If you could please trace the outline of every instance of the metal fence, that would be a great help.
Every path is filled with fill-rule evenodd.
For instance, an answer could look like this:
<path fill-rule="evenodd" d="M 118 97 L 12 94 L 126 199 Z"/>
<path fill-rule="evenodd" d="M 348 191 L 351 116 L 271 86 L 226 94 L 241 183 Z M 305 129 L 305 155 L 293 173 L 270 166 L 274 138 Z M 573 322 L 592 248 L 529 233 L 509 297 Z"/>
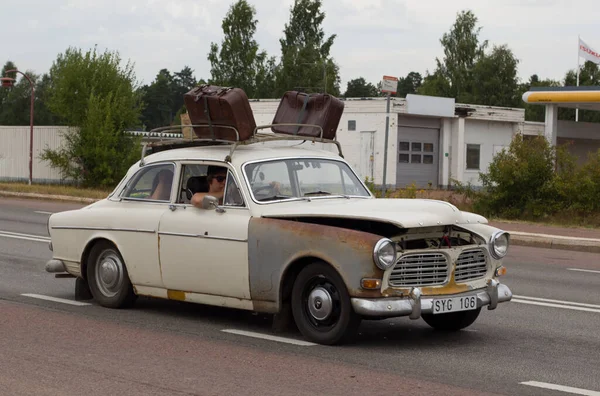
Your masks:
<path fill-rule="evenodd" d="M 30 126 L 0 126 L 0 181 L 18 181 L 27 182 L 29 178 L 29 148 Z M 32 178 L 34 183 L 70 183 L 70 180 L 62 180 L 59 170 L 51 167 L 49 162 L 41 160 L 39 156 L 43 153 L 44 149 L 49 148 L 55 150 L 61 147 L 64 141 L 63 133 L 67 131 L 67 127 L 55 126 L 35 126 L 33 136 L 33 155 Z"/>

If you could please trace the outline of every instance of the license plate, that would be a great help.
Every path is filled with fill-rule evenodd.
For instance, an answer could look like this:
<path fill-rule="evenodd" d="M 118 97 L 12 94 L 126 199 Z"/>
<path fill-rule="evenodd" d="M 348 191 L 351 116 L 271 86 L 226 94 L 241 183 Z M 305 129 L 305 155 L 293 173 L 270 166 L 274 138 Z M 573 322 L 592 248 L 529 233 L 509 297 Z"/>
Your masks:
<path fill-rule="evenodd" d="M 463 311 L 468 310 L 473 310 L 477 308 L 477 297 L 474 295 L 470 296 L 463 296 L 450 298 L 440 299 L 435 299 L 433 302 L 433 314 L 439 314 L 453 312 Z"/>

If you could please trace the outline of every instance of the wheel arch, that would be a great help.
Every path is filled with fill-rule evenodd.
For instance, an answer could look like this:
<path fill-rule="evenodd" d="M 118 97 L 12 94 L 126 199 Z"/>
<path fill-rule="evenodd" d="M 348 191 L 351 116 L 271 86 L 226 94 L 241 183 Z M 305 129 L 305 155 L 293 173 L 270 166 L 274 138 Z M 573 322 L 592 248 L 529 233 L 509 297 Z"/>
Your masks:
<path fill-rule="evenodd" d="M 280 310 L 282 305 L 290 300 L 294 283 L 301 270 L 308 265 L 316 262 L 320 262 L 325 264 L 332 268 L 343 281 L 344 279 L 337 268 L 325 259 L 316 255 L 307 255 L 298 257 L 293 260 L 287 265 L 282 274 L 280 282 L 278 304 Z M 344 281 L 344 285 L 347 286 Z"/>
<path fill-rule="evenodd" d="M 83 251 L 81 257 L 81 275 L 83 279 L 87 282 L 88 281 L 87 272 L 88 263 L 89 257 L 94 246 L 101 242 L 106 242 L 112 245 L 120 252 L 119 248 L 115 242 L 108 238 L 104 236 L 95 236 L 87 242 L 86 246 Z M 126 265 L 125 261 L 122 265 Z"/>

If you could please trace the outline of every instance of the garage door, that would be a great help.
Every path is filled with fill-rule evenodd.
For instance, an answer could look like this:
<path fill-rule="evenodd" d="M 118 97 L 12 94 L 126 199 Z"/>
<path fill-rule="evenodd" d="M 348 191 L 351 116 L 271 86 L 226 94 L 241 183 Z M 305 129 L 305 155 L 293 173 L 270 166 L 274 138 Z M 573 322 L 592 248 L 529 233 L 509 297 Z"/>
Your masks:
<path fill-rule="evenodd" d="M 432 187 L 437 187 L 438 183 L 439 141 L 439 129 L 399 126 L 398 131 L 397 174 L 396 184 L 399 189 L 415 183 L 418 188 L 426 188 L 431 184 Z"/>

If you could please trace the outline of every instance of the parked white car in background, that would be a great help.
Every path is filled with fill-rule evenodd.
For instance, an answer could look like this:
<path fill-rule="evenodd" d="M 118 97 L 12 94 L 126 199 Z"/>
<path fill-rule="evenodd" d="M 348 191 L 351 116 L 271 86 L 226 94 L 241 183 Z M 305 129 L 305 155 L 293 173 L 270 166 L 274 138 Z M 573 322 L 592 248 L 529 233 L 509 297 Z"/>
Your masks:
<path fill-rule="evenodd" d="M 361 320 L 408 316 L 412 319 L 420 318 L 436 329 L 461 330 L 475 322 L 483 306 L 491 310 L 512 297 L 511 290 L 497 279 L 505 272 L 502 262 L 509 246 L 509 234 L 488 225 L 484 217 L 460 211 L 448 202 L 419 199 L 376 199 L 343 158 L 335 153 L 299 146 L 248 144 L 233 149 L 228 144 L 167 149 L 147 156 L 131 167 L 123 180 L 107 198 L 81 209 L 53 214 L 48 221 L 53 257 L 47 264 L 46 271 L 54 273 L 67 273 L 86 282 L 95 300 L 102 306 L 115 308 L 130 306 L 139 295 L 277 314 L 290 306 L 296 326 L 308 340 L 324 344 L 338 343 L 354 335 Z M 226 177 L 223 202 L 206 196 L 200 208 L 189 203 L 195 193 L 208 191 L 207 172 L 209 166 L 224 167 Z M 171 174 L 172 181 L 164 197 L 157 193 L 159 174 Z"/>

